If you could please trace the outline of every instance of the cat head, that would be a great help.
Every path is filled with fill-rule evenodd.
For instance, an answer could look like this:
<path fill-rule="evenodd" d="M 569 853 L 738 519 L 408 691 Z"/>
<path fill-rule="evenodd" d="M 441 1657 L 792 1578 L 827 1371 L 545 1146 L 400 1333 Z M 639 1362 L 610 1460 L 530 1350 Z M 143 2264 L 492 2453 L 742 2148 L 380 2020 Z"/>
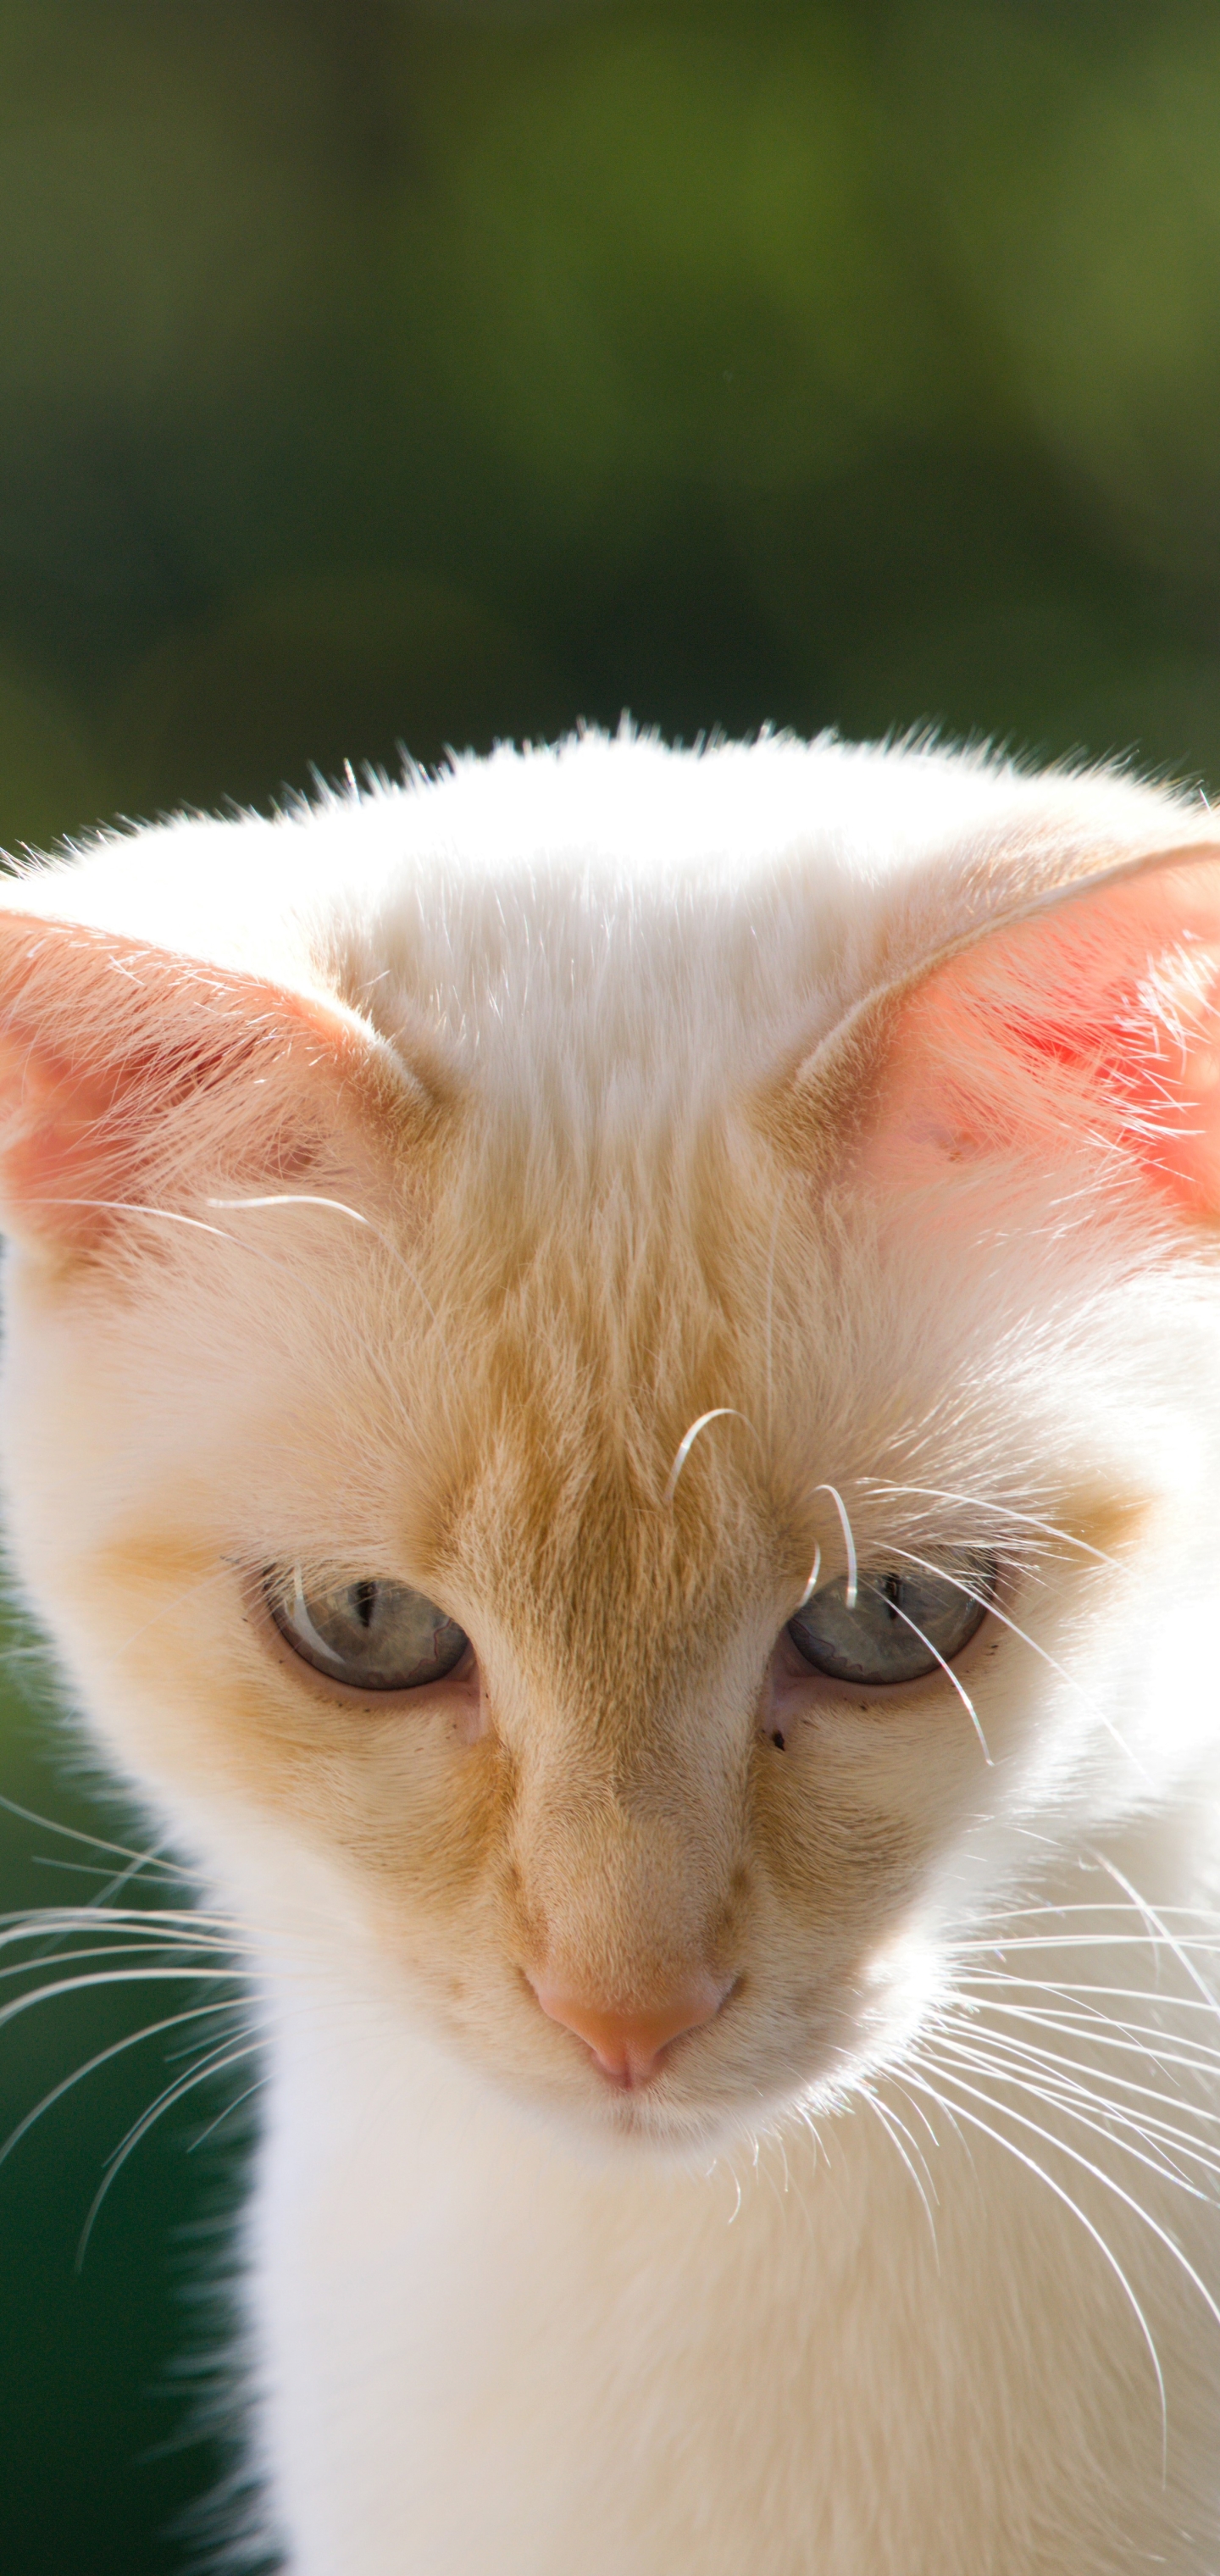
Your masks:
<path fill-rule="evenodd" d="M 361 1998 L 380 2034 L 413 2017 L 516 2092 L 609 2138 L 688 2146 L 841 2097 L 912 2046 L 967 1946 L 1048 1852 L 1071 1857 L 1190 1768 L 1206 1713 L 1208 1524 L 1220 1470 L 1199 1384 L 1213 1354 L 1213 1239 L 1220 1188 L 1220 856 L 1175 809 L 1135 808 L 1132 855 L 1080 844 L 996 829 L 982 862 L 932 848 L 896 890 L 859 881 L 874 944 L 831 932 L 827 876 L 812 840 L 736 890 L 658 872 L 649 889 L 564 847 L 459 904 L 438 870 L 360 878 L 367 806 L 332 811 L 334 888 L 267 972 L 204 940 L 198 883 L 181 944 L 135 933 L 124 851 L 12 885 L 0 921 L 0 1187 L 11 1244 L 4 1446 L 15 1557 L 80 1699 L 119 1763 L 219 1880 L 275 1973 Z M 254 904 L 293 910 L 292 856 L 249 841 Z"/>

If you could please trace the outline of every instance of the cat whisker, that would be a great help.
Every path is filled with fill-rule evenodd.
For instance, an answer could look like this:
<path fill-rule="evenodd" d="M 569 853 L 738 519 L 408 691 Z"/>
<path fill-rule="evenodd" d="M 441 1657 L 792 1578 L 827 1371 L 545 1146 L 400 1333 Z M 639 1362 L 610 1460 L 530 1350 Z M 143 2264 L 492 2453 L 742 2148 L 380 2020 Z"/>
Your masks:
<path fill-rule="evenodd" d="M 225 2043 L 197 2068 L 168 2087 L 132 2127 L 107 2162 L 107 2169 L 85 2219 L 76 2253 L 75 2268 L 78 2273 L 82 2268 L 93 2229 L 107 2195 L 124 2164 L 158 2119 L 199 2084 L 254 2054 L 259 2042 L 248 2041 L 234 2050 Z"/>
<path fill-rule="evenodd" d="M 913 2116 L 919 2119 L 928 2134 L 934 2148 L 939 2154 L 941 2145 L 939 2137 L 922 2106 L 903 2091 L 903 2096 Z M 898 2081 L 898 2090 L 904 2089 Z M 891 2076 L 891 2082 L 899 2080 Z"/>
<path fill-rule="evenodd" d="M 191 2140 L 187 2152 L 193 2153 L 207 2143 L 217 2130 L 247 2102 L 264 2089 L 268 2081 L 267 2075 L 261 2075 L 252 2085 L 247 2086 L 210 2121 L 201 2133 Z"/>
<path fill-rule="evenodd" d="M 1148 2056 L 1150 2062 L 1181 2065 L 1205 2075 L 1220 2068 L 1220 2050 L 1197 2046 L 1173 2033 L 1102 2016 L 1086 2017 L 1078 2013 L 1053 2014 L 998 2000 L 992 1994 L 981 1998 L 981 2008 L 988 2014 L 1017 2020 L 1030 2027 L 1043 2028 L 1062 2038 L 1078 2037 L 1114 2050 Z"/>
<path fill-rule="evenodd" d="M 957 2071 L 936 2058 L 937 2071 L 947 2081 L 1029 2131 L 1086 2172 L 1132 2212 L 1163 2245 L 1197 2291 L 1215 2322 L 1220 2327 L 1220 2306 L 1172 2235 L 1110 2174 L 1065 2138 L 1059 2137 L 1011 2105 L 996 2105 L 990 2096 L 981 2093 Z"/>
<path fill-rule="evenodd" d="M 963 2121 L 996 2143 L 1049 2189 L 1076 2219 L 1091 2238 L 1116 2277 L 1134 2315 L 1152 2363 L 1160 2404 L 1163 2460 L 1167 2456 L 1168 2434 L 1168 2410 L 1164 2377 L 1154 2337 L 1141 2304 L 1124 2269 L 1103 2234 L 1055 2176 L 1049 2175 L 1033 2156 L 965 2105 L 949 2103 L 936 2086 L 917 2072 L 913 2061 L 908 2061 L 907 2080 L 913 2082 L 952 2118 L 958 2113 Z"/>
<path fill-rule="evenodd" d="M 147 1863 L 133 1862 L 119 1875 L 99 1865 L 72 1861 L 49 1855 L 31 1854 L 28 1865 L 71 1874 L 95 1877 L 106 1882 L 106 1886 L 88 1901 L 96 1908 L 103 1908 L 108 1904 L 109 1896 L 130 1883 L 138 1873 L 143 1873 L 142 1884 L 157 1886 L 160 1874 L 159 1865 L 151 1855 Z"/>
<path fill-rule="evenodd" d="M 908 2131 L 889 2105 L 884 2105 L 867 2083 L 862 2083 L 859 2089 L 861 2097 L 876 2117 L 914 2183 L 927 2218 L 938 2272 L 940 2268 L 939 2247 L 932 2203 L 935 2198 L 935 2187 L 922 2151 L 914 2148 Z M 912 2145 L 912 2152 L 908 2154 L 904 2138 Z"/>
<path fill-rule="evenodd" d="M 755 1427 L 740 1409 L 732 1406 L 717 1406 L 700 1415 L 691 1425 L 680 1443 L 667 1478 L 663 1494 L 663 1504 L 667 1507 L 673 1503 L 678 1481 L 696 1440 L 700 1434 L 710 1423 L 719 1418 L 733 1417 L 742 1420 L 757 1439 Z"/>
<path fill-rule="evenodd" d="M 967 1711 L 977 1737 L 986 1765 L 993 1768 L 993 1760 L 973 1701 L 950 1663 L 896 1601 L 890 1604 L 891 1612 L 912 1631 L 932 1656 L 952 1685 Z"/>
<path fill-rule="evenodd" d="M 975 1961 L 959 1963 L 959 1981 L 980 1995 L 999 1990 L 1023 1991 L 1056 2001 L 1072 2012 L 1096 2011 L 1099 2006 L 1089 1998 L 1101 1998 L 1107 2001 L 1141 2002 L 1149 2008 L 1170 2005 L 1176 2013 L 1209 2014 L 1209 2007 L 1193 1995 L 1167 1985 L 1159 1978 L 1130 1988 L 1100 1984 L 1084 1974 L 1077 1977 L 1051 1972 L 1051 1963 L 1065 1945 L 1048 1944 L 1050 1959 L 1035 1959 L 1031 1971 L 1003 1960 L 988 1966 L 985 1952 Z M 1153 1952 L 1149 1964 L 1158 1969 L 1160 1961 Z"/>
<path fill-rule="evenodd" d="M 1137 1988 L 1132 1995 L 1120 1992 L 1099 2001 L 1090 1987 L 1058 1989 L 1037 1979 L 996 1975 L 960 1981 L 957 1999 L 968 2008 L 1013 2021 L 1031 2016 L 1066 2034 L 1100 2037 L 1117 2033 L 1139 2039 L 1146 2047 L 1164 2054 L 1176 2049 L 1197 2066 L 1220 2065 L 1220 2049 L 1201 2027 L 1198 2018 L 1202 2008 L 1191 1999 Z M 1137 2016 L 1114 2009 L 1115 2004 L 1141 2001 L 1147 2009 Z M 1192 2019 L 1180 2020 L 1182 2012 L 1194 2015 Z"/>
<path fill-rule="evenodd" d="M 349 1204 L 321 1194 L 303 1193 L 273 1193 L 235 1199 L 209 1198 L 204 1203 L 218 1212 L 258 1211 L 279 1207 L 314 1207 L 344 1216 L 370 1234 L 400 1270 L 418 1296 L 439 1335 L 440 1325 L 436 1310 L 414 1271 L 395 1242 L 367 1215 Z"/>
<path fill-rule="evenodd" d="M 1220 2179 L 1220 2160 L 1185 2132 L 1171 2130 L 1168 2123 L 1140 2122 L 1132 2114 L 1082 2084 L 1046 2068 L 1036 2052 L 1013 2065 L 1003 2050 L 986 2045 L 970 2044 L 943 2027 L 937 2032 L 937 2044 L 977 2073 L 1019 2090 L 1053 2110 L 1060 2111 L 1097 2135 L 1106 2138 L 1195 2197 L 1209 2197 L 1174 2165 L 1171 2146 Z M 1034 2079 L 1034 2067 L 1041 2067 L 1048 2079 L 1040 2085 Z M 1133 2138 L 1141 2139 L 1141 2147 L 1132 2143 Z"/>
<path fill-rule="evenodd" d="M 1153 1932 L 1167 1944 L 1212 2012 L 1220 2019 L 1220 2004 L 1207 1988 L 1198 1970 L 1187 1955 L 1185 1946 L 1164 1924 L 1154 1908 L 1141 1896 L 1107 1854 L 1095 1853 L 1091 1856 L 1120 1889 Z"/>
<path fill-rule="evenodd" d="M 764 1336 L 767 1439 L 772 1440 L 774 1429 L 773 1367 L 774 1282 L 779 1230 L 784 1208 L 786 1182 L 782 1180 L 777 1194 L 772 1220 L 766 1276 L 764 1311 Z"/>
<path fill-rule="evenodd" d="M 1036 1958 L 1040 1972 L 1042 1963 L 1037 1954 L 1101 1953 L 1103 1960 L 1117 1952 L 1141 1952 L 1159 1970 L 1168 1957 L 1185 1970 L 1186 1962 L 1178 1957 L 1178 1945 L 1168 1944 L 1151 1935 L 1115 1934 L 1112 1939 L 1092 1932 L 1075 1936 L 1066 1934 L 1025 1937 L 1007 1942 L 981 1942 L 967 1955 L 978 1962 L 966 1971 L 981 1981 L 993 1972 L 985 1965 L 989 1955 L 996 1960 L 995 1974 L 1019 1975 L 1007 1965 L 1008 1959 Z M 1143 1995 L 1148 2001 L 1171 1993 L 1179 2008 L 1215 2012 L 1215 1999 L 1205 1991 L 1200 1997 L 1191 1978 L 1192 1994 L 1174 1994 L 1159 1981 L 1134 1989 L 1092 1985 L 1086 1977 L 1056 1976 L 1046 1983 L 1062 1991 Z M 1196 1938 L 1191 1947 L 1205 1959 L 1215 1955 L 1213 1943 Z M 1037 1978 L 1022 1978 L 1023 1982 L 1042 1982 L 1040 1973 Z"/>
<path fill-rule="evenodd" d="M 0 1808 L 22 1821 L 131 1862 L 142 1862 L 150 1856 L 136 1852 L 129 1847 L 110 1841 L 29 1809 L 0 1792 Z M 180 1878 L 185 1886 L 193 1887 L 195 1883 L 192 1873 L 170 1862 L 160 1862 L 160 1866 Z"/>
<path fill-rule="evenodd" d="M 75 1966 L 97 1958 L 113 1959 L 117 1956 L 127 1957 L 143 1954 L 164 1958 L 172 1945 L 166 1942 L 149 1941 L 142 1943 L 136 1942 L 120 1951 L 112 1945 L 100 1945 L 73 1952 L 55 1952 L 51 1959 L 37 1962 L 26 1959 L 0 1969 L 0 1978 L 7 1979 L 34 1974 L 39 1966 L 53 1964 L 57 1968 Z M 223 1969 L 217 1968 L 208 1972 L 216 1975 L 225 1974 Z"/>
<path fill-rule="evenodd" d="M 217 1972 L 214 1967 L 198 1968 L 177 1965 L 163 1968 L 150 1967 L 92 1972 L 85 1976 L 55 1981 L 13 2000 L 0 2009 L 0 2026 L 9 2023 L 34 2006 L 65 1995 L 135 1983 L 216 1981 Z"/>
<path fill-rule="evenodd" d="M 1053 1922 L 1059 1919 L 1084 1915 L 1097 1915 L 1107 1918 L 1129 1919 L 1133 1909 L 1129 1902 L 1112 1899 L 1096 1899 L 1066 1902 L 1056 1899 L 1033 1903 L 1015 1903 L 1010 1906 L 991 1905 L 986 1920 L 995 1925 L 1024 1920 Z M 1220 1942 L 1220 1912 L 1213 1906 L 1174 1905 L 1160 1908 L 1166 1918 L 1205 1922 L 1215 1927 L 1218 1942 Z"/>
<path fill-rule="evenodd" d="M 237 1244 L 237 1234 L 229 1234 L 225 1226 L 207 1226 L 204 1216 L 187 1216 L 178 1208 L 153 1208 L 137 1198 L 66 1198 L 58 1193 L 28 1200 L 30 1208 L 97 1208 L 114 1216 L 159 1216 L 164 1226 L 190 1226 L 194 1234 L 216 1234 L 224 1244 Z M 205 1206 L 221 1206 L 221 1200 L 208 1199 Z M 280 1271 L 283 1262 L 274 1262 Z"/>
<path fill-rule="evenodd" d="M 116 1898 L 139 1879 L 142 1887 L 150 1887 L 155 1890 L 173 1886 L 177 1873 L 172 1863 L 163 1864 L 163 1855 L 158 1852 L 128 1863 L 88 1900 L 90 1905 L 99 1910 L 108 1909 Z M 60 1867 L 86 1867 L 90 1865 L 61 1862 Z"/>
<path fill-rule="evenodd" d="M 1048 1962 L 1036 1960 L 1032 1974 L 1009 1965 L 1005 1959 L 994 1965 L 987 1964 L 985 1951 L 977 1962 L 958 1962 L 955 1991 L 963 1998 L 974 1999 L 991 2010 L 995 1995 L 1011 1993 L 1051 2003 L 1072 2017 L 1091 2016 L 1100 2026 L 1123 2026 L 1122 2017 L 1101 2009 L 1092 1998 L 1141 2003 L 1153 2011 L 1160 2009 L 1197 2016 L 1209 2008 L 1193 1995 L 1164 1984 L 1160 1979 L 1131 1988 L 1101 1985 L 1088 1977 L 1052 1976 L 1045 1973 Z M 1186 2033 L 1165 2027 L 1164 2036 L 1186 2037 Z M 1053 1956 L 1064 1944 L 1049 1944 Z M 1153 1953 L 1153 1965 L 1161 1964 Z"/>
<path fill-rule="evenodd" d="M 245 1975 L 228 1932 L 204 1927 L 198 1932 L 184 1928 L 177 1913 L 159 1921 L 150 1908 L 143 1922 L 138 1909 L 113 1923 L 104 1911 L 85 1907 L 74 1918 L 56 1909 L 39 1909 L 0 1928 L 0 1948 L 18 1954 L 0 1976 L 30 1978 L 39 1973 L 59 1972 L 64 1966 L 89 1957 L 117 1961 L 147 1956 L 165 1961 L 211 1958 L 211 1974 Z M 87 1935 L 90 1946 L 85 1950 L 64 1950 L 63 1943 Z"/>
<path fill-rule="evenodd" d="M 821 1492 L 829 1494 L 835 1506 L 841 1525 L 847 1560 L 846 1574 L 845 1607 L 850 1611 L 856 1607 L 858 1580 L 858 1556 L 851 1522 L 841 1494 L 836 1486 L 824 1482 L 812 1488 L 813 1494 Z"/>
<path fill-rule="evenodd" d="M 907 1495 L 950 1503 L 965 1508 L 988 1512 L 1011 1522 L 1018 1522 L 1058 1542 L 1072 1547 L 1115 1570 L 1119 1570 L 1117 1560 L 1105 1551 L 1039 1516 L 1022 1511 L 1006 1503 L 994 1502 L 984 1497 L 865 1476 L 858 1480 L 863 1488 L 897 1497 Z"/>
<path fill-rule="evenodd" d="M 199 2065 L 218 2043 L 212 2036 L 195 2034 L 165 2052 L 165 2063 L 169 2066 Z M 233 2018 L 234 2034 L 239 2028 L 252 2046 L 257 2045 L 256 2037 L 248 2019 L 242 2019 L 248 2009 L 242 1999 L 231 1998 L 226 2007 Z"/>
<path fill-rule="evenodd" d="M 1175 1956 L 1182 1947 L 1220 1956 L 1220 1934 L 1210 1938 L 1193 1932 L 1171 1937 L 1167 1931 L 1079 1931 L 1065 1929 L 1038 1935 L 997 1933 L 977 1936 L 961 1943 L 959 1949 L 984 1955 L 990 1951 L 1015 1954 L 1038 1950 L 1057 1950 L 1097 1948 L 1108 1952 L 1118 1949 L 1142 1949 L 1154 1954 L 1165 1949 Z M 1088 1907 L 1079 1910 L 1093 1914 L 1103 1909 Z M 1046 1919 L 1055 1919 L 1058 1908 Z"/>
<path fill-rule="evenodd" d="M 994 1599 L 981 1593 L 943 1566 L 938 1565 L 899 1545 L 892 1545 L 890 1553 L 920 1567 L 928 1573 L 945 1581 L 1003 1625 L 1036 1653 L 1092 1711 L 1093 1705 L 1056 1658 L 996 1604 Z M 1103 1725 L 1141 1780 L 1150 1784 L 1150 1774 L 1103 1711 L 1097 1710 Z"/>
<path fill-rule="evenodd" d="M 124 2035 L 101 2050 L 54 2085 L 31 2111 L 24 2115 L 0 2146 L 1 2166 L 40 2118 L 77 2085 L 98 2069 L 137 2045 L 194 2021 L 234 2008 L 230 2002 L 218 2002 L 213 2004 L 196 2006 Z"/>
<path fill-rule="evenodd" d="M 1172 2161 L 1178 2154 L 1220 2179 L 1220 2147 L 1206 2132 L 1216 2126 L 1216 2114 L 1115 2076 L 1110 2080 L 1133 2100 L 1117 2101 L 1112 2093 L 1085 2081 L 1069 2059 L 1031 2047 L 1020 2049 L 995 2045 L 994 2034 L 984 2033 L 973 2058 L 981 2068 L 993 2067 L 1007 2080 L 1020 2081 L 1039 2093 L 1041 2098 L 1087 2120 L 1095 2115 L 1119 2144 L 1134 2136 Z M 1199 2121 L 1201 2135 L 1145 2105 L 1165 2104 Z"/>
<path fill-rule="evenodd" d="M 1131 2020 L 1086 2004 L 1074 2004 L 1065 1999 L 1061 2012 L 1035 2013 L 1032 2004 L 1023 2007 L 1002 2001 L 994 1990 L 980 1993 L 978 2000 L 988 2013 L 1025 2021 L 1029 2027 L 1044 2027 L 1065 2037 L 1080 2038 L 1117 2047 L 1119 2037 L 1163 2066 L 1180 2064 L 1204 2075 L 1220 2068 L 1220 2048 L 1193 2036 L 1190 2030 L 1169 2027 L 1164 2020 L 1153 2022 Z M 1026 1992 L 1037 1995 L 1040 1989 L 1029 1981 L 1019 1981 Z"/>
<path fill-rule="evenodd" d="M 804 1608 L 813 1595 L 820 1573 L 822 1557 L 820 1545 L 816 1545 L 814 1559 L 810 1574 L 797 1606 L 798 1611 Z"/>
<path fill-rule="evenodd" d="M 203 1942 L 226 1948 L 245 1939 L 244 1931 L 229 1916 L 204 1914 L 178 1905 L 167 1908 L 144 1907 L 102 1908 L 90 1903 L 75 1907 L 43 1907 L 21 1910 L 0 1918 L 0 1947 L 24 1939 L 55 1937 L 72 1932 L 95 1934 L 103 1927 L 120 1939 L 134 1933 L 157 1937 L 169 1944 L 197 1945 Z"/>

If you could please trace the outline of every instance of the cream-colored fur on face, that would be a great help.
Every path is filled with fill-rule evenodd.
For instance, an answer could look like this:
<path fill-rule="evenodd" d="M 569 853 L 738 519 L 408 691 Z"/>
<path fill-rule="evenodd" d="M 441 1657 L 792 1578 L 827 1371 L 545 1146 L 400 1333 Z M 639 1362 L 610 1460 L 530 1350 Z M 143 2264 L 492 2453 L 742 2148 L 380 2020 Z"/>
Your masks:
<path fill-rule="evenodd" d="M 21 872 L 0 908 L 0 1195 L 10 1238 L 2 1443 L 12 1552 L 88 1724 L 198 1869 L 256 1970 L 270 2081 L 248 2243 L 252 2441 L 295 2576 L 1079 2576 L 1155 2563 L 1194 2576 L 1220 2564 L 1220 2241 L 1210 1996 L 1220 1754 L 1213 1569 L 1220 1488 L 1219 841 L 1206 808 L 1109 775 L 1031 778 L 976 758 L 771 740 L 694 755 L 592 736 L 262 821 L 179 821 Z M 966 1548 L 996 1561 L 995 1609 L 954 1668 L 887 1694 L 805 1674 L 784 1632 L 811 1578 Z M 269 1569 L 411 1584 L 468 1632 L 474 1657 L 446 1684 L 380 1698 L 332 1686 L 290 1653 L 265 1606 Z M 583 2040 L 539 2009 L 537 1988 L 646 2017 L 703 1982 L 728 1999 L 635 2089 L 609 2084 Z"/>

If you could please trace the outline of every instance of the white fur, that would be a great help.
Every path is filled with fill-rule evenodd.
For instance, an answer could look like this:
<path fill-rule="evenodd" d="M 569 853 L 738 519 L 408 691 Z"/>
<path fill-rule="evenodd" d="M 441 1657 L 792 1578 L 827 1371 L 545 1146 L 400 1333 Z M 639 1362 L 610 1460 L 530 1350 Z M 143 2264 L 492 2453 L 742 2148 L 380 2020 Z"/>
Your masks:
<path fill-rule="evenodd" d="M 36 1246 L 12 1262 L 3 1444 L 14 1554 L 78 1699 L 116 1762 L 195 1859 L 256 1960 L 271 2083 L 248 2238 L 258 2458 L 294 2576 L 1107 2576 L 1149 2564 L 1196 2576 L 1220 2567 L 1220 2160 L 1215 2008 L 1220 1304 L 1209 1232 L 1105 1192 L 1087 1136 L 952 1236 L 894 1241 L 852 1202 L 803 1271 L 782 1250 L 765 1364 L 782 1425 L 808 1390 L 820 1444 L 810 1474 L 849 1493 L 863 1529 L 1029 1540 L 1010 1630 L 968 1672 L 992 1767 L 946 1684 L 925 1727 L 834 1704 L 811 1772 L 933 1836 L 914 1897 L 850 1978 L 852 2037 L 844 2064 L 782 2083 L 763 2054 L 755 2092 L 703 2108 L 694 2079 L 673 2135 L 610 2127 L 575 2040 L 543 2023 L 499 1959 L 493 1914 L 462 1915 L 464 1998 L 451 2029 L 427 1921 L 408 1907 L 399 1958 L 351 1846 L 327 1847 L 326 1783 L 346 1756 L 324 1751 L 307 1823 L 249 1776 L 231 1712 L 296 1688 L 245 1631 L 228 1570 L 298 1557 L 405 1567 L 402 1514 L 479 1357 L 448 1338 L 441 1368 L 407 1273 L 416 1237 L 303 1207 L 225 1214 L 214 1240 L 170 1223 L 111 1280 L 64 1292 Z M 90 925 L 346 1005 L 407 1059 L 427 1040 L 483 1129 L 469 1203 L 496 1224 L 487 1173 L 524 1133 L 542 1239 L 611 1265 L 613 1193 L 647 1192 L 675 1133 L 721 1117 L 832 1034 L 855 1004 L 1048 889 L 1211 836 L 1206 808 L 1112 776 L 1030 778 L 982 759 L 771 740 L 688 755 L 593 737 L 261 821 L 180 820 L 21 876 L 7 908 Z M 545 1763 L 586 1758 L 559 1667 L 527 1685 L 489 1538 L 453 1607 L 485 1656 L 559 1914 L 578 1865 Z M 801 1591 L 751 1576 L 729 1641 L 668 1715 L 670 1759 L 711 1853 L 772 1637 Z M 748 1416 L 705 1432 L 679 1486 L 729 1530 L 763 1411 L 762 1382 L 707 1393 Z M 1159 2144 L 1012 2090 L 1007 2043 L 1040 2037 L 1113 2104 L 1172 2125 Z M 773 1896 L 757 1930 L 758 2043 L 773 2052 L 814 1971 Z M 207 1578 L 145 1595 L 106 1551 L 154 1527 L 188 1542 Z M 1038 1536 L 1063 1501 L 1130 1504 L 1137 1535 L 1114 1550 Z M 934 1508 L 876 1494 L 868 1478 L 971 1498 Z M 768 1149 L 736 1144 L 744 1207 Z M 627 1372 L 609 1299 L 604 1379 Z M 1006 2005 L 1060 2016 L 1057 2036 L 1005 2016 Z"/>

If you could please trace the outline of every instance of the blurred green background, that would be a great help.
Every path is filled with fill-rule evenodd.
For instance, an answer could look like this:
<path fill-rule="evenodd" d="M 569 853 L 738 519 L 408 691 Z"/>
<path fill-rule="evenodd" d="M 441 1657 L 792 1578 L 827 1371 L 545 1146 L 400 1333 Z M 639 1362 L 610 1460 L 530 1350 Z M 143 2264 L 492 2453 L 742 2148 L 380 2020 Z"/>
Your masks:
<path fill-rule="evenodd" d="M 45 844 L 108 816 L 271 798 L 353 767 L 631 714 L 676 736 L 774 723 L 868 734 L 929 722 L 1047 754 L 1127 752 L 1155 769 L 1220 781 L 1220 13 L 1202 0 L 840 0 L 840 5 L 411 5 L 393 0 L 0 0 L 0 845 Z M 199 2333 L 185 2297 L 195 2242 L 226 2189 L 221 2148 L 191 2153 L 205 2114 L 184 2103 L 123 2166 L 77 2274 L 76 2242 L 108 2155 L 175 2068 L 152 2041 L 89 2077 L 0 2164 L 0 2547 L 12 2576 L 167 2576 L 184 2558 L 165 2528 L 217 2462 L 180 2445 L 170 2357 Z M 6 2132 L 74 2065 L 137 2022 L 123 1990 L 47 2005 L 0 2030 L 0 2109 Z M 18 1654 L 0 1731 L 7 1796 L 120 1839 L 127 1828 L 61 1775 Z M 48 1873 L 48 1859 L 91 1855 L 7 1816 L 0 1830 L 0 1904 L 11 1908 L 100 1883 Z"/>

